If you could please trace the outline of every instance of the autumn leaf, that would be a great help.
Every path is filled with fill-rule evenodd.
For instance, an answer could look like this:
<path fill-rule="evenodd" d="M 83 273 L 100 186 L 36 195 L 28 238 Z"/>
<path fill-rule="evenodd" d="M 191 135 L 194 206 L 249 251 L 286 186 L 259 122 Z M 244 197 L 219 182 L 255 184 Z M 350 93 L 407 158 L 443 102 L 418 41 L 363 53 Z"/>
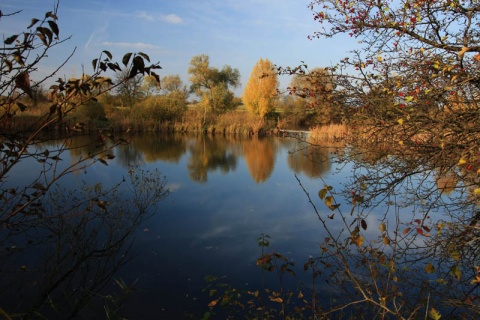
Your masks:
<path fill-rule="evenodd" d="M 424 268 L 427 273 L 433 273 L 435 270 L 435 268 L 432 263 L 430 263 Z"/>
<path fill-rule="evenodd" d="M 216 306 L 219 300 L 220 299 L 218 299 L 211 301 L 208 305 L 208 307 L 212 307 Z"/>
<path fill-rule="evenodd" d="M 470 49 L 467 47 L 462 47 L 462 48 L 458 53 L 458 57 L 460 58 Z"/>
<path fill-rule="evenodd" d="M 326 197 L 324 201 L 327 206 L 327 207 L 332 208 L 333 204 L 333 196 L 330 196 Z"/>
<path fill-rule="evenodd" d="M 363 236 L 359 235 L 356 235 L 358 236 L 352 238 L 352 242 L 358 246 L 359 247 L 363 246 L 364 240 Z"/>
<path fill-rule="evenodd" d="M 385 245 L 389 245 L 390 243 L 390 239 L 388 237 L 384 236 L 383 238 L 383 242 Z"/>
<path fill-rule="evenodd" d="M 452 275 L 458 280 L 462 279 L 461 278 L 462 273 L 461 270 L 458 265 L 456 265 L 452 267 L 451 270 Z"/>
<path fill-rule="evenodd" d="M 382 233 L 386 231 L 386 224 L 383 222 L 382 222 L 379 227 L 380 232 L 382 232 Z"/>
<path fill-rule="evenodd" d="M 436 310 L 437 309 L 431 308 L 429 312 L 429 315 L 431 319 L 435 320 L 439 320 L 441 318 L 441 314 Z"/>
<path fill-rule="evenodd" d="M 318 193 L 319 198 L 323 200 L 324 199 L 325 199 L 327 193 L 327 189 L 323 188 L 325 189 L 321 189 Z"/>

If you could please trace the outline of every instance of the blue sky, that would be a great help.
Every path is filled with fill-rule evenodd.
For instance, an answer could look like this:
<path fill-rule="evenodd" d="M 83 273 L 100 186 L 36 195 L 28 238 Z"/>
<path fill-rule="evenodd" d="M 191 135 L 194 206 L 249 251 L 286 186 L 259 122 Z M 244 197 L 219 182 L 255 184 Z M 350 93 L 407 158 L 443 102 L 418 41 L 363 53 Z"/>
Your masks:
<path fill-rule="evenodd" d="M 242 86 L 234 92 L 240 97 L 254 65 L 261 58 L 266 58 L 279 66 L 295 66 L 304 61 L 310 67 L 323 67 L 331 65 L 347 55 L 347 51 L 355 47 L 355 39 L 344 37 L 336 39 L 324 39 L 308 40 L 307 36 L 312 34 L 319 26 L 313 19 L 312 13 L 308 8 L 309 0 L 130 0 L 84 0 L 80 1 L 64 0 L 60 2 L 58 22 L 62 39 L 71 36 L 70 40 L 51 52 L 48 61 L 42 65 L 42 72 L 47 72 L 64 59 L 76 48 L 75 55 L 57 76 L 79 76 L 82 72 L 82 64 L 86 73 L 91 72 L 91 60 L 97 57 L 102 50 L 109 50 L 119 61 L 125 52 L 146 52 L 154 63 L 159 61 L 162 67 L 161 76 L 179 74 L 184 82 L 189 85 L 187 69 L 191 58 L 199 54 L 209 54 L 211 66 L 221 68 L 225 63 L 240 70 Z M 19 32 L 29 24 L 31 18 L 37 17 L 41 18 L 46 11 L 52 10 L 55 0 L 16 0 L 0 6 L 4 14 L 21 9 L 20 14 L 10 18 L 3 17 L 0 21 L 0 31 L 6 36 Z M 280 86 L 283 90 L 288 86 L 289 77 L 282 77 Z"/>

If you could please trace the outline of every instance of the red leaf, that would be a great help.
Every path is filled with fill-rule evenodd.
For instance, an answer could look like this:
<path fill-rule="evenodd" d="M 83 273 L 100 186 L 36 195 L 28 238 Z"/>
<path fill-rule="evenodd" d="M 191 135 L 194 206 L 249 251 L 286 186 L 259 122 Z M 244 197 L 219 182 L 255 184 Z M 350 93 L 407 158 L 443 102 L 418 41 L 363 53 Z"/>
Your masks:
<path fill-rule="evenodd" d="M 416 228 L 416 230 L 418 234 L 423 235 L 423 230 L 420 228 Z"/>

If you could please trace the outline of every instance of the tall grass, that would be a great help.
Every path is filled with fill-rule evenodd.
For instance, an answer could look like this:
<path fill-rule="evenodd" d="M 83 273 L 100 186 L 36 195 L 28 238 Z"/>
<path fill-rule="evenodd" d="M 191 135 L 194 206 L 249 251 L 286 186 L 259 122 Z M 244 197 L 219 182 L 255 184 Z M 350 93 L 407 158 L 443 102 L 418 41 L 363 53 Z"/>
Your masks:
<path fill-rule="evenodd" d="M 317 144 L 329 142 L 335 142 L 344 141 L 348 139 L 351 135 L 351 129 L 345 124 L 329 124 L 331 125 L 317 126 L 311 128 L 310 133 L 307 140 L 311 143 Z"/>

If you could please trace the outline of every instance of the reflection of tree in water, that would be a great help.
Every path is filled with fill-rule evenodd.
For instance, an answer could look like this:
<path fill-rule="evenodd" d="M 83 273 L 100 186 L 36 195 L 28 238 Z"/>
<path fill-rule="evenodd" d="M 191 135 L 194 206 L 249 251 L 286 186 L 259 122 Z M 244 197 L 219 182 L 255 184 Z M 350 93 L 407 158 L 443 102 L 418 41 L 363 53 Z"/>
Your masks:
<path fill-rule="evenodd" d="M 302 172 L 311 178 L 317 178 L 330 170 L 330 161 L 329 157 L 330 153 L 334 152 L 334 149 L 315 146 L 296 140 L 291 139 L 294 141 L 290 147 L 290 151 L 288 157 L 288 166 L 296 173 Z"/>
<path fill-rule="evenodd" d="M 127 166 L 147 162 L 154 162 L 160 160 L 169 162 L 178 163 L 182 155 L 185 154 L 186 150 L 185 138 L 180 135 L 167 135 L 148 133 L 150 134 L 135 134 L 132 138 L 130 144 L 118 148 L 118 152 L 117 157 L 122 165 Z"/>
<path fill-rule="evenodd" d="M 273 171 L 275 162 L 275 154 L 274 141 L 271 139 L 260 139 L 257 137 L 253 137 L 252 139 L 243 141 L 242 144 L 245 160 L 248 167 L 250 173 L 252 177 L 255 181 L 257 183 L 266 181 L 270 176 Z"/>
<path fill-rule="evenodd" d="M 231 148 L 230 142 L 222 138 L 217 140 L 214 136 L 198 136 L 193 143 L 189 145 L 191 156 L 188 162 L 187 169 L 192 180 L 199 182 L 207 182 L 208 171 L 212 171 L 220 169 L 223 174 L 236 169 L 237 159 L 236 151 Z"/>
<path fill-rule="evenodd" d="M 157 203 L 167 195 L 165 187 L 166 181 L 158 171 L 146 172 L 132 167 L 127 178 L 122 184 L 128 187 L 122 189 L 118 185 L 108 189 L 99 184 L 74 190 L 57 187 L 47 193 L 41 208 L 31 207 L 25 209 L 24 214 L 15 216 L 8 221 L 4 219 L 0 225 L 0 310 L 12 315 L 21 314 L 23 319 L 67 319 L 76 318 L 91 300 L 100 298 L 99 302 L 106 308 L 112 301 L 106 298 L 103 302 L 99 291 L 105 287 L 119 268 L 131 259 L 132 234 L 138 225 L 153 214 Z"/>

